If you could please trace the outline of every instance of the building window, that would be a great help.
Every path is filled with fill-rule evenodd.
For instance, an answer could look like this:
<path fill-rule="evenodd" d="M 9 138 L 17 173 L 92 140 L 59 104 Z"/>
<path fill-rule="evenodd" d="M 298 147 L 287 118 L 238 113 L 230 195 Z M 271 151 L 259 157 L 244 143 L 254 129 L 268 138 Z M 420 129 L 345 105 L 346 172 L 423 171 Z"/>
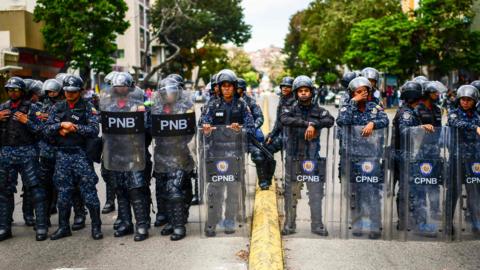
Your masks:
<path fill-rule="evenodd" d="M 140 29 L 140 48 L 144 50 L 145 50 L 145 31 L 142 29 Z"/>
<path fill-rule="evenodd" d="M 115 52 L 114 57 L 114 58 L 118 59 L 122 59 L 125 58 L 125 50 L 123 49 L 119 49 Z"/>
<path fill-rule="evenodd" d="M 144 7 L 141 5 L 139 5 L 139 12 L 140 24 L 141 26 L 145 26 L 145 16 Z"/>

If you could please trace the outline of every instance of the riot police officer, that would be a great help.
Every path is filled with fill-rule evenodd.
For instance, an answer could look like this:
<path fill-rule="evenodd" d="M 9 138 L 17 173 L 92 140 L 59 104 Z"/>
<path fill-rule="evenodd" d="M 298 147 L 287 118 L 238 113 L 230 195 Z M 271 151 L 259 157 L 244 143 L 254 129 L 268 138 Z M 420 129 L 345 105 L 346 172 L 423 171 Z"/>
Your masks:
<path fill-rule="evenodd" d="M 89 211 L 91 219 L 91 237 L 96 240 L 104 238 L 101 230 L 100 207 L 100 203 L 97 194 L 96 186 L 98 179 L 93 167 L 93 163 L 86 154 L 86 140 L 96 137 L 99 132 L 98 120 L 96 116 L 97 112 L 90 103 L 86 102 L 81 96 L 81 92 L 83 88 L 83 81 L 80 77 L 73 75 L 66 75 L 63 80 L 63 90 L 65 93 L 66 99 L 55 104 L 52 108 L 45 125 L 44 134 L 47 138 L 55 137 L 55 170 L 53 178 L 58 192 L 58 203 L 59 227 L 55 233 L 51 235 L 51 240 L 56 240 L 65 237 L 71 236 L 70 223 L 69 225 L 72 198 L 75 187 L 78 186 L 85 204 Z"/>
<path fill-rule="evenodd" d="M 280 83 L 281 95 L 276 111 L 276 118 L 273 129 L 270 132 L 266 137 L 264 145 L 269 151 L 273 154 L 279 151 L 283 148 L 283 129 L 280 118 L 282 112 L 284 108 L 291 106 L 296 100 L 294 95 L 292 89 L 294 78 L 290 77 L 284 77 Z M 275 166 L 272 166 L 267 174 L 272 177 L 275 171 Z"/>
<path fill-rule="evenodd" d="M 100 106 L 102 113 L 103 159 L 104 166 L 109 172 L 115 183 L 118 206 L 118 214 L 121 222 L 114 233 L 114 237 L 120 237 L 134 233 L 131 210 L 132 207 L 136 222 L 134 241 L 142 241 L 148 238 L 149 221 L 148 212 L 148 200 L 145 191 L 147 185 L 144 172 L 145 164 L 145 128 L 148 128 L 143 92 L 135 90 L 133 79 L 129 73 L 123 72 L 112 78 L 110 90 L 102 91 L 100 98 Z M 131 125 L 114 124 L 117 123 L 124 123 L 129 120 Z"/>
<path fill-rule="evenodd" d="M 385 132 L 377 131 L 374 137 L 374 130 L 381 130 L 387 127 L 389 123 L 388 118 L 382 107 L 367 99 L 372 88 L 370 81 L 363 77 L 359 77 L 352 80 L 349 84 L 350 102 L 341 108 L 337 122 L 338 126 L 343 128 L 342 149 L 342 163 L 345 170 L 349 170 L 342 175 L 348 175 L 350 179 L 342 179 L 342 185 L 348 187 L 346 197 L 347 203 L 343 203 L 352 211 L 347 219 L 351 219 L 354 236 L 362 236 L 364 229 L 369 230 L 369 239 L 377 239 L 381 237 L 382 221 L 382 199 L 384 195 L 385 182 L 382 161 L 383 143 L 385 139 Z M 364 216 L 370 220 L 370 224 L 364 224 L 363 220 Z M 373 142 L 367 139 L 368 137 L 373 138 Z M 358 176 L 363 177 L 359 181 Z M 368 181 L 363 183 L 364 178 Z M 358 170 L 357 165 L 362 168 Z"/>
<path fill-rule="evenodd" d="M 30 100 L 32 104 L 36 104 L 40 109 L 42 106 L 40 99 L 42 96 L 42 82 L 37 80 L 29 79 L 24 80 L 26 87 L 26 92 L 28 92 L 28 96 L 26 98 Z M 22 204 L 22 210 L 25 223 L 28 226 L 34 226 L 34 215 L 33 204 L 31 195 L 26 187 L 22 187 L 23 194 L 20 196 L 23 197 Z"/>
<path fill-rule="evenodd" d="M 48 230 L 47 219 L 47 208 L 45 191 L 38 178 L 38 156 L 36 146 L 36 139 L 43 127 L 43 125 L 35 114 L 40 110 L 37 106 L 33 104 L 27 99 L 28 95 L 24 81 L 18 77 L 12 77 L 6 83 L 5 88 L 10 99 L 0 105 L 0 139 L 1 143 L 0 154 L 0 241 L 12 237 L 11 226 L 14 204 L 14 194 L 16 191 L 16 175 L 20 174 L 24 186 L 31 194 L 35 211 L 35 215 L 36 241 L 42 241 L 46 239 Z"/>
<path fill-rule="evenodd" d="M 280 120 L 286 135 L 286 162 L 285 191 L 284 195 L 285 199 L 285 221 L 282 234 L 286 235 L 295 233 L 296 225 L 296 207 L 298 198 L 295 194 L 300 188 L 301 183 L 296 180 L 296 171 L 289 170 L 288 168 L 296 168 L 293 163 L 297 160 L 318 160 L 320 148 L 320 132 L 322 128 L 328 128 L 332 127 L 334 123 L 334 119 L 329 112 L 313 102 L 314 88 L 312 80 L 306 76 L 298 76 L 293 82 L 293 94 L 296 100 L 291 106 L 283 108 Z M 311 232 L 323 236 L 328 236 L 328 231 L 323 223 L 322 210 L 322 203 L 324 195 L 324 190 L 325 178 L 319 183 L 307 183 L 309 202 L 311 213 Z"/>
<path fill-rule="evenodd" d="M 237 95 L 237 78 L 235 73 L 230 70 L 222 70 L 217 74 L 216 81 L 220 90 L 220 94 L 218 98 L 212 100 L 208 103 L 205 115 L 201 122 L 203 128 L 203 132 L 206 137 L 213 136 L 212 145 L 208 152 L 203 148 L 203 153 L 209 158 L 219 155 L 233 156 L 239 158 L 244 154 L 242 148 L 243 143 L 238 141 L 230 141 L 230 138 L 237 138 L 237 134 L 243 129 L 252 136 L 255 134 L 254 123 L 253 118 L 246 103 Z M 226 234 L 230 234 L 235 233 L 235 221 L 239 211 L 244 208 L 239 204 L 244 200 L 238 201 L 240 196 L 244 197 L 244 184 L 241 179 L 232 183 L 210 183 L 207 187 L 207 202 L 208 209 L 205 233 L 206 237 L 212 237 L 216 236 L 216 226 L 220 219 L 223 213 L 223 203 L 225 203 L 225 218 L 223 223 Z M 226 126 L 226 130 L 221 130 L 227 135 L 219 134 L 214 129 L 218 126 Z M 244 171 L 236 172 L 240 179 L 243 178 Z M 225 188 L 227 193 L 226 198 L 224 196 Z M 221 168 L 231 168 L 228 165 Z M 243 163 L 244 159 L 238 159 Z"/>
<path fill-rule="evenodd" d="M 32 103 L 36 104 L 37 102 L 40 106 L 42 105 L 40 99 L 41 101 L 42 95 L 42 87 L 43 83 L 41 81 L 37 80 L 29 79 L 25 79 L 26 88 L 29 93 L 29 97 L 28 97 Z"/>
<path fill-rule="evenodd" d="M 393 170 L 393 186 L 395 190 L 396 185 L 400 180 L 401 175 L 400 170 L 401 172 L 402 153 L 400 145 L 401 141 L 400 126 L 399 128 L 400 119 L 405 111 L 410 110 L 411 106 L 407 104 L 409 104 L 420 99 L 422 95 L 422 89 L 420 84 L 413 82 L 406 82 L 401 88 L 401 94 L 400 99 L 404 101 L 401 107 L 399 107 L 394 117 L 392 122 L 393 128 L 392 140 L 391 144 L 393 147 L 393 160 L 392 164 Z M 399 228 L 404 226 L 400 226 L 401 221 L 403 212 L 400 208 L 400 198 L 401 196 L 400 191 L 396 197 L 396 203 L 397 213 L 399 220 L 398 222 Z"/>
<path fill-rule="evenodd" d="M 423 90 L 421 84 L 414 82 L 408 82 L 402 87 L 401 98 L 405 100 L 406 105 L 403 109 L 398 121 L 399 132 L 401 143 L 401 159 L 402 173 L 400 177 L 400 182 L 398 198 L 399 222 L 398 228 L 402 230 L 413 227 L 414 233 L 427 237 L 436 237 L 436 230 L 428 220 L 428 213 L 426 205 L 427 193 L 426 185 L 422 185 L 412 181 L 413 171 L 405 169 L 409 162 L 419 165 L 417 160 L 424 159 L 433 155 L 438 155 L 439 148 L 432 145 L 431 140 L 435 140 L 436 136 L 435 135 L 436 129 L 433 124 L 422 124 L 418 109 L 421 102 Z M 421 127 L 425 134 L 432 134 L 434 137 L 426 136 L 423 145 L 420 142 L 421 148 L 417 153 L 412 152 L 409 145 L 410 139 L 415 137 L 415 131 L 409 128 Z M 432 173 L 433 169 L 429 169 L 428 173 Z M 433 167 L 430 163 L 429 168 Z"/>
<path fill-rule="evenodd" d="M 439 101 L 441 91 L 443 90 L 441 83 L 432 81 L 433 82 L 424 82 L 423 87 L 423 97 L 421 101 L 416 109 L 416 113 L 417 113 L 420 119 L 421 124 L 430 124 L 437 128 L 441 128 L 442 124 L 442 112 L 441 108 L 437 105 Z M 440 187 L 437 185 L 433 185 L 431 186 L 427 186 L 427 192 L 430 205 L 432 218 L 438 221 L 441 217 L 440 202 Z"/>
<path fill-rule="evenodd" d="M 263 190 L 267 190 L 271 184 L 271 182 L 275 168 L 276 163 L 274 159 L 268 158 L 261 150 L 258 146 L 253 145 L 250 147 L 251 159 L 255 163 L 259 182 L 258 181 L 259 187 Z M 237 92 L 241 98 L 245 101 L 254 119 L 255 128 L 255 132 L 256 136 L 251 138 L 251 140 L 255 140 L 261 144 L 264 140 L 263 132 L 260 129 L 263 124 L 264 120 L 263 114 L 259 105 L 255 101 L 254 99 L 247 95 L 245 95 L 247 85 L 245 79 L 239 78 L 237 82 Z"/>
<path fill-rule="evenodd" d="M 475 179 L 479 173 L 478 163 L 480 148 L 479 140 L 480 132 L 480 116 L 476 109 L 476 105 L 480 97 L 479 91 L 473 85 L 464 85 L 459 88 L 457 92 L 457 98 L 458 108 L 450 111 L 448 118 L 448 125 L 454 129 L 454 132 L 451 152 L 453 157 L 450 162 L 454 173 L 448 198 L 451 203 L 451 216 L 447 217 L 447 222 L 451 223 L 458 198 L 462 198 L 460 210 L 465 210 L 466 214 L 457 213 L 463 220 L 459 224 L 469 226 L 472 228 L 465 228 L 465 231 L 471 231 L 472 234 L 478 237 L 480 234 L 480 206 L 479 202 L 480 194 L 480 183 L 468 179 Z M 462 187 L 464 187 L 466 194 L 466 204 L 463 203 L 463 198 L 459 196 L 462 192 Z M 465 233 L 463 227 L 460 233 Z"/>
<path fill-rule="evenodd" d="M 39 146 L 39 154 L 40 158 L 39 177 L 43 185 L 45 186 L 47 194 L 47 200 L 49 208 L 49 213 L 56 212 L 56 204 L 57 192 L 53 181 L 53 177 L 55 166 L 55 153 L 54 146 L 55 142 L 52 137 L 48 137 L 42 136 L 42 137 L 38 144 Z M 64 99 L 61 82 L 55 79 L 50 79 L 45 81 L 42 89 L 47 97 L 43 100 L 43 105 L 40 113 L 38 117 L 40 118 L 42 122 L 46 122 L 48 118 L 49 112 L 56 103 Z M 82 203 L 80 203 L 82 206 L 79 211 L 84 211 Z M 83 225 L 84 223 L 84 215 L 82 215 L 83 219 Z"/>
<path fill-rule="evenodd" d="M 186 229 L 185 225 L 187 221 L 189 208 L 192 198 L 192 194 L 190 178 L 191 172 L 195 165 L 188 144 L 192 139 L 195 132 L 195 116 L 193 112 L 193 103 L 189 94 L 184 92 L 182 85 L 172 77 L 168 77 L 161 81 L 154 98 L 154 103 L 152 107 L 152 134 L 155 140 L 154 155 L 154 175 L 156 179 L 156 188 L 161 189 L 156 193 L 161 195 L 168 218 L 168 223 L 161 231 L 161 235 L 170 235 L 172 241 L 182 240 L 186 235 Z M 173 128 L 167 130 L 171 133 L 164 132 L 164 128 L 159 124 L 163 121 L 170 121 L 172 116 L 178 120 L 182 119 L 191 125 L 183 129 Z"/>

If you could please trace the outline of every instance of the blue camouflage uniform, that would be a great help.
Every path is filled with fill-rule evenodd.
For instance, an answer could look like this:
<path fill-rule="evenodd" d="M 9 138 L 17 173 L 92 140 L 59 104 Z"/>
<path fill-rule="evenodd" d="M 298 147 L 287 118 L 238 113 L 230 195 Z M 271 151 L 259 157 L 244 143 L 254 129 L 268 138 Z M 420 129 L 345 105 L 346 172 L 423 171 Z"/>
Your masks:
<path fill-rule="evenodd" d="M 351 215 L 351 219 L 354 235 L 360 236 L 363 229 L 367 229 L 375 233 L 380 233 L 381 227 L 382 195 L 384 184 L 383 151 L 382 149 L 386 138 L 384 138 L 385 133 L 379 132 L 374 132 L 371 136 L 376 140 L 373 146 L 371 140 L 367 140 L 358 133 L 359 129 L 371 122 L 374 122 L 374 130 L 382 130 L 388 126 L 389 122 L 388 118 L 382 107 L 373 102 L 367 102 L 365 106 L 365 110 L 361 111 L 355 101 L 351 100 L 345 106 L 340 109 L 339 115 L 336 121 L 338 126 L 342 128 L 341 159 L 342 168 L 349 168 L 349 172 L 342 173 L 343 177 L 350 174 L 350 179 L 343 179 L 343 184 L 350 183 L 351 187 L 348 194 L 350 203 Z M 378 182 L 366 182 L 358 181 L 356 177 L 365 175 L 378 177 Z M 373 172 L 367 172 L 356 168 L 361 168 L 366 161 L 374 166 Z M 369 223 L 362 220 L 364 217 L 370 219 Z M 354 130 L 349 127 L 357 126 L 360 128 Z M 349 161 L 349 165 L 344 163 Z"/>
<path fill-rule="evenodd" d="M 427 196 L 429 188 L 428 185 L 417 184 L 411 179 L 413 175 L 406 175 L 402 174 L 400 177 L 400 184 L 398 193 L 399 215 L 399 228 L 403 230 L 405 226 L 414 227 L 417 232 L 424 233 L 430 233 L 435 234 L 434 224 L 428 223 L 428 219 L 429 211 L 427 207 Z M 401 164 L 406 165 L 407 159 L 420 160 L 414 163 L 416 167 L 420 166 L 421 160 L 428 159 L 439 155 L 438 141 L 439 137 L 434 133 L 425 136 L 423 142 L 417 144 L 421 148 L 416 152 L 408 150 L 411 146 L 404 144 L 410 140 L 405 140 L 406 136 L 412 136 L 409 131 L 409 127 L 418 127 L 422 124 L 420 115 L 418 111 L 418 107 L 414 109 L 407 105 L 404 108 L 402 113 L 399 117 L 400 143 Z M 408 207 L 405 208 L 406 193 L 405 188 L 408 187 Z M 405 224 L 405 219 L 409 219 L 409 224 Z M 410 156 L 414 154 L 416 156 Z"/>
<path fill-rule="evenodd" d="M 480 183 L 469 179 L 474 179 L 478 172 L 473 170 L 474 164 L 480 160 L 480 147 L 479 136 L 475 130 L 480 126 L 480 114 L 475 111 L 465 111 L 460 107 L 449 112 L 448 125 L 453 128 L 453 133 L 451 147 L 453 148 L 450 165 L 452 166 L 452 171 L 457 175 L 452 175 L 452 179 L 456 179 L 449 185 L 456 185 L 449 190 L 453 191 L 446 197 L 452 200 L 452 215 L 455 208 L 457 201 L 462 190 L 462 186 L 464 186 L 467 194 L 466 203 L 467 218 L 466 222 L 470 223 L 472 227 L 472 231 L 476 233 L 480 233 Z M 456 168 L 457 164 L 464 166 L 461 168 Z M 452 217 L 448 217 L 447 222 L 451 222 Z"/>
<path fill-rule="evenodd" d="M 87 208 L 91 211 L 100 207 L 100 203 L 97 194 L 96 185 L 98 182 L 98 178 L 94 170 L 93 161 L 88 158 L 85 148 L 87 139 L 96 137 L 99 132 L 99 126 L 97 112 L 92 104 L 81 98 L 71 107 L 66 101 L 57 102 L 50 111 L 48 119 L 45 124 L 45 128 L 43 132 L 46 138 L 54 138 L 55 152 L 55 171 L 53 176 L 53 180 L 58 192 L 58 200 L 57 205 L 59 212 L 59 219 L 61 212 L 69 217 L 72 204 L 73 195 L 77 186 L 79 187 L 81 195 Z M 76 133 L 70 133 L 63 137 L 59 133 L 61 122 L 71 122 L 78 126 Z M 59 224 L 64 226 L 69 227 L 69 224 Z M 94 222 L 100 223 L 101 224 L 99 220 Z"/>
<path fill-rule="evenodd" d="M 320 129 L 333 127 L 334 119 L 329 112 L 315 103 L 308 105 L 304 105 L 295 100 L 292 105 L 283 107 L 280 119 L 283 128 L 286 156 L 285 169 L 285 212 L 286 216 L 282 234 L 290 234 L 295 232 L 296 226 L 296 208 L 301 187 L 301 182 L 297 181 L 297 172 L 295 169 L 297 162 L 307 161 L 316 161 L 318 169 L 315 174 L 320 176 L 325 168 L 320 168 L 321 159 L 320 154 Z M 309 200 L 311 223 L 311 232 L 324 236 L 329 235 L 323 223 L 322 207 L 323 203 L 325 179 L 323 178 L 320 183 L 312 182 L 307 182 L 308 196 Z M 305 140 L 305 132 L 309 125 L 313 125 L 316 131 L 316 137 L 309 141 Z"/>
<path fill-rule="evenodd" d="M 11 115 L 7 120 L 0 122 L 0 183 L 0 216 L 0 227 L 10 231 L 13 211 L 13 195 L 16 191 L 17 175 L 20 174 L 24 187 L 31 195 L 35 209 L 36 217 L 35 221 L 37 230 L 47 230 L 47 212 L 46 195 L 38 177 L 38 149 L 36 146 L 38 134 L 42 131 L 43 125 L 36 115 L 40 108 L 29 101 L 23 100 L 16 102 L 8 101 L 0 105 L 0 110 L 10 110 Z M 23 124 L 12 118 L 16 112 L 21 112 L 27 115 L 28 119 L 27 123 Z M 8 216 L 7 220 L 3 220 L 5 216 Z"/>
<path fill-rule="evenodd" d="M 207 198 L 208 209 L 205 233 L 209 236 L 213 236 L 216 234 L 215 229 L 222 216 L 223 212 L 222 205 L 225 204 L 225 217 L 224 224 L 226 232 L 233 233 L 236 218 L 243 207 L 239 205 L 238 197 L 245 191 L 241 190 L 244 184 L 239 185 L 237 181 L 232 183 L 209 183 L 207 189 Z M 244 127 L 241 128 L 251 135 L 255 135 L 255 129 L 254 120 L 246 102 L 236 97 L 229 103 L 225 102 L 223 98 L 213 99 L 208 103 L 205 114 L 200 124 L 209 124 L 213 126 L 223 126 L 238 123 Z M 242 142 L 231 140 L 236 137 L 233 131 L 228 131 L 229 134 L 225 135 L 214 130 L 210 136 L 205 136 L 205 143 L 204 148 L 208 147 L 209 151 L 203 154 L 208 158 L 212 158 L 224 156 L 233 156 L 240 157 L 244 155 L 242 151 Z M 243 177 L 244 172 L 239 172 L 241 180 Z M 225 199 L 225 189 L 227 194 Z M 245 160 L 240 159 L 242 163 Z"/>

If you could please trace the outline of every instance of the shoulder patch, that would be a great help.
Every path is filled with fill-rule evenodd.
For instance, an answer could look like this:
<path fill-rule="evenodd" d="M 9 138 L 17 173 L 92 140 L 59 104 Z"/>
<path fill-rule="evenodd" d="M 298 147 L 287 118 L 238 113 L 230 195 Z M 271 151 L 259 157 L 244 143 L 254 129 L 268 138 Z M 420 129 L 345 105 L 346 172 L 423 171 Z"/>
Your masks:
<path fill-rule="evenodd" d="M 411 116 L 410 112 L 404 112 L 403 115 L 403 119 L 408 120 L 412 117 Z"/>

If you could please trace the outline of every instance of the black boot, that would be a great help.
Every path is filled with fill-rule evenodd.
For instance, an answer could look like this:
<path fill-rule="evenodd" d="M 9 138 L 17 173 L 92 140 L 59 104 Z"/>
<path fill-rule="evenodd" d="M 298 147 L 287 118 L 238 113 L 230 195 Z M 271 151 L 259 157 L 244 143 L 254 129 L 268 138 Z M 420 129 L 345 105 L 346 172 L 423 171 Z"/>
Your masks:
<path fill-rule="evenodd" d="M 11 226 L 11 220 L 12 204 L 11 206 L 9 195 L 2 193 L 0 193 L 0 241 L 3 241 L 12 237 Z M 14 196 L 12 195 L 11 195 L 12 198 Z"/>
<path fill-rule="evenodd" d="M 174 203 L 170 203 L 169 216 L 171 217 L 170 221 L 173 226 L 173 232 L 170 238 L 173 241 L 177 241 L 183 239 L 186 235 L 186 229 L 185 225 L 187 220 L 186 208 L 184 204 L 184 202 L 172 202 Z"/>
<path fill-rule="evenodd" d="M 106 202 L 102 210 L 102 214 L 107 214 L 112 212 L 115 211 L 115 191 L 111 184 L 107 183 L 106 184 Z"/>
<path fill-rule="evenodd" d="M 133 229 L 132 218 L 129 200 L 125 190 L 117 187 L 117 190 L 118 214 L 116 224 L 118 220 L 118 225 L 114 224 L 114 237 L 121 237 L 127 235 L 133 234 L 134 230 Z"/>
<path fill-rule="evenodd" d="M 134 237 L 134 241 L 142 241 L 148 238 L 149 235 L 148 232 L 147 203 L 146 198 L 142 188 L 137 188 L 129 190 L 129 195 L 130 201 L 132 206 L 136 221 L 136 229 Z"/>
<path fill-rule="evenodd" d="M 59 205 L 58 209 L 59 227 L 50 237 L 51 240 L 57 240 L 62 238 L 67 237 L 72 235 L 70 228 L 69 222 L 71 210 L 71 207 L 64 207 L 66 206 L 60 207 Z"/>
<path fill-rule="evenodd" d="M 150 215 L 152 211 L 151 205 L 152 206 L 151 192 L 149 187 L 148 186 L 144 188 L 145 194 L 146 204 L 147 210 L 146 208 L 147 214 L 147 220 L 148 228 L 152 227 L 151 226 L 151 217 Z"/>
<path fill-rule="evenodd" d="M 168 223 L 165 204 L 166 204 L 164 197 L 164 192 L 165 194 L 164 188 L 165 182 L 160 178 L 163 177 L 159 174 L 155 174 L 156 181 L 155 192 L 156 199 L 157 203 L 157 209 L 156 218 L 154 224 L 155 227 L 159 227 L 164 225 Z"/>
<path fill-rule="evenodd" d="M 120 226 L 122 222 L 121 217 L 120 219 L 120 215 L 117 215 L 117 217 L 113 225 L 114 230 L 117 230 Z"/>
<path fill-rule="evenodd" d="M 286 194 L 284 201 L 285 219 L 283 228 L 281 232 L 282 235 L 287 235 L 294 234 L 296 231 L 296 199 L 291 197 L 293 197 L 296 195 L 288 195 Z"/>
<path fill-rule="evenodd" d="M 267 178 L 266 169 L 266 165 L 264 164 L 256 164 L 257 175 L 259 182 L 259 186 L 261 189 L 262 190 L 268 190 L 271 184 L 271 179 L 269 179 Z"/>
<path fill-rule="evenodd" d="M 35 224 L 33 201 L 31 193 L 25 185 L 22 189 L 23 189 L 23 194 L 20 196 L 23 198 L 22 203 L 22 208 L 23 216 L 25 223 L 26 226 L 34 226 Z"/>
<path fill-rule="evenodd" d="M 91 233 L 92 237 L 94 240 L 98 240 L 103 238 L 103 234 L 101 230 L 101 225 L 102 223 L 100 217 L 100 206 L 95 206 L 89 205 L 88 208 L 90 214 L 91 222 Z"/>
<path fill-rule="evenodd" d="M 161 230 L 160 234 L 163 236 L 165 236 L 173 234 L 174 230 L 174 228 L 172 224 L 168 223 L 167 223 L 165 227 Z"/>
<path fill-rule="evenodd" d="M 106 202 L 103 209 L 102 210 L 102 214 L 107 214 L 113 212 L 115 209 L 115 195 L 116 190 L 115 183 L 115 178 L 113 172 L 108 170 L 104 167 L 104 164 L 102 160 L 101 169 L 101 175 L 105 183 L 106 187 Z"/>
<path fill-rule="evenodd" d="M 73 194 L 73 201 L 74 217 L 74 221 L 72 226 L 72 230 L 75 231 L 81 230 L 81 229 L 85 228 L 86 212 L 83 200 L 78 189 L 76 189 Z"/>
<path fill-rule="evenodd" d="M 36 241 L 43 241 L 47 239 L 48 227 L 48 212 L 49 212 L 45 191 L 43 188 L 36 187 L 31 190 L 31 198 L 34 204 L 35 211 L 35 215 L 36 221 L 35 219 Z"/>

